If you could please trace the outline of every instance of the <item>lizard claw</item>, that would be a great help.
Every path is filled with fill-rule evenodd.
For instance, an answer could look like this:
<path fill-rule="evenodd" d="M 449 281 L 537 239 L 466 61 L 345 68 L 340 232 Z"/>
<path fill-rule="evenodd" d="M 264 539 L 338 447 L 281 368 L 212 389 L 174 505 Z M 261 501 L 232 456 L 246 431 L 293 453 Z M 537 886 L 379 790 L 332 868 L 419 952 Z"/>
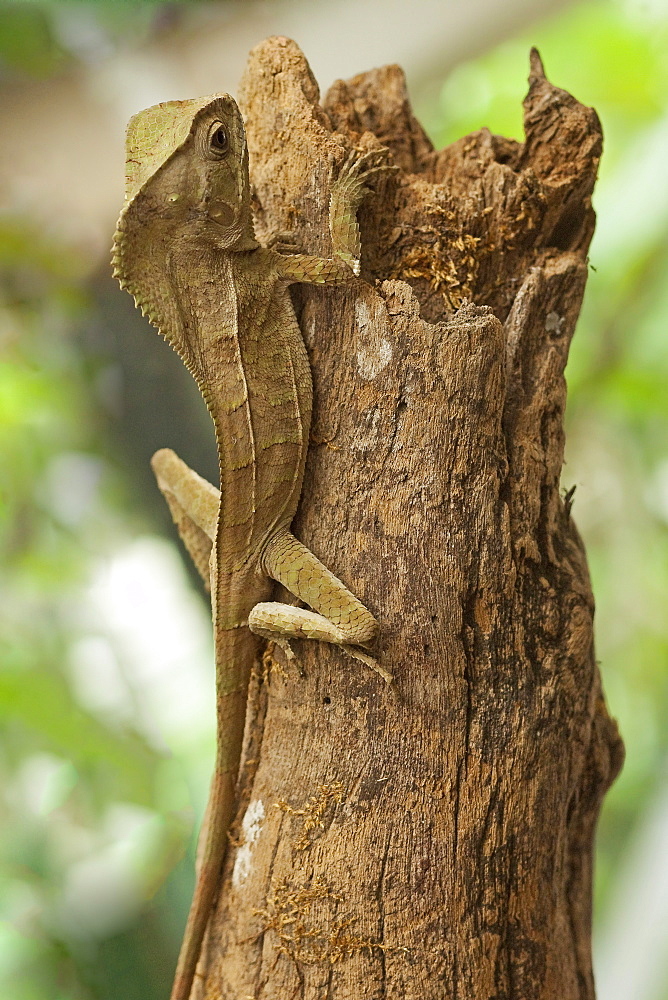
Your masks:
<path fill-rule="evenodd" d="M 366 182 L 372 175 L 397 171 L 399 167 L 386 161 L 390 151 L 386 146 L 362 152 L 355 148 L 351 149 L 344 161 L 337 178 L 333 185 L 333 191 L 345 192 L 348 197 L 354 204 L 359 205 L 370 191 Z"/>
<path fill-rule="evenodd" d="M 341 169 L 340 175 L 357 176 L 362 174 L 366 175 L 373 172 L 388 171 L 396 171 L 399 167 L 386 161 L 390 151 L 388 147 L 380 147 L 361 153 L 358 149 L 354 148 L 350 151 Z M 374 164 L 374 160 L 379 161 Z"/>
<path fill-rule="evenodd" d="M 341 647 L 347 654 L 365 664 L 380 675 L 388 684 L 392 684 L 394 679 L 393 675 L 382 667 L 376 659 L 358 647 L 347 644 L 342 644 Z"/>
<path fill-rule="evenodd" d="M 282 649 L 288 662 L 292 662 L 296 657 L 288 639 L 281 636 L 272 635 L 271 639 L 276 645 Z"/>

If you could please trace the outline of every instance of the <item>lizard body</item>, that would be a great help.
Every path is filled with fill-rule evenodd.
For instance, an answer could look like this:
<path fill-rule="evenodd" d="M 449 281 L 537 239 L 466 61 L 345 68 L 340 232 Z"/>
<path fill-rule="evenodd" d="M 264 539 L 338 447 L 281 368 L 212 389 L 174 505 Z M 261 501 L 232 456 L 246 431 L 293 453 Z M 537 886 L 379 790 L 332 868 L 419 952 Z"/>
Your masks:
<path fill-rule="evenodd" d="M 180 355 L 199 385 L 214 423 L 220 468 L 220 492 L 203 480 L 167 448 L 155 454 L 152 465 L 180 533 L 211 592 L 216 661 L 217 751 L 210 798 L 198 850 L 199 870 L 171 996 L 173 1000 L 187 1000 L 215 896 L 234 808 L 251 666 L 258 651 L 258 636 L 268 636 L 285 646 L 290 637 L 308 637 L 336 643 L 389 678 L 364 650 L 378 629 L 372 614 L 288 531 L 300 498 L 311 416 L 312 392 L 309 361 L 287 289 L 291 282 L 336 283 L 350 281 L 359 270 L 359 234 L 355 212 L 367 192 L 364 177 L 387 168 L 382 151 L 349 157 L 333 187 L 329 214 L 334 258 L 282 254 L 259 245 L 253 229 L 245 132 L 237 105 L 227 94 L 196 101 L 169 102 L 140 113 L 128 124 L 126 198 L 114 242 L 114 273 L 149 318 Z M 313 611 L 268 601 L 274 580 L 280 582 Z"/>

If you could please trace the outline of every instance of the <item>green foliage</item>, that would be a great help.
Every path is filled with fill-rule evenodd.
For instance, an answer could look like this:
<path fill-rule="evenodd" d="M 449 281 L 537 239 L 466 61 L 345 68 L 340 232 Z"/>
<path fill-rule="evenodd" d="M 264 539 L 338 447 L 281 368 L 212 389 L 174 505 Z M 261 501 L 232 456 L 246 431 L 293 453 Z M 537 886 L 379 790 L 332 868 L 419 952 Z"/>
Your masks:
<path fill-rule="evenodd" d="M 120 808 L 142 828 L 127 849 L 133 854 L 137 894 L 152 894 L 183 849 L 184 824 L 164 800 L 161 813 L 154 812 L 160 788 L 175 780 L 171 765 L 132 724 L 121 725 L 83 705 L 69 664 L 78 639 L 89 635 L 90 627 L 75 614 L 93 562 L 117 545 L 119 520 L 109 505 L 110 495 L 119 494 L 116 472 L 100 456 L 100 441 L 90 383 L 95 375 L 71 336 L 71 329 L 86 316 L 89 304 L 82 290 L 82 262 L 28 228 L 6 223 L 0 227 L 0 338 L 3 346 L 0 367 L 0 544 L 3 572 L 0 588 L 3 616 L 0 662 L 1 783 L 6 792 L 0 815 L 0 857 L 4 878 L 2 916 L 13 919 L 15 930 L 4 922 L 0 931 L 0 977 L 5 980 L 4 995 L 25 998 L 112 996 L 111 990 L 88 991 L 85 984 L 96 967 L 96 943 L 105 941 L 105 931 L 85 933 L 75 904 L 62 908 L 74 872 L 113 850 L 108 824 L 111 810 Z M 57 470 L 63 461 L 70 472 L 83 471 L 80 487 L 91 486 L 86 503 L 65 504 Z M 150 997 L 127 988 L 123 995 Z M 67 483 L 76 492 L 76 476 Z M 136 917 L 138 902 L 128 908 Z"/>
<path fill-rule="evenodd" d="M 15 4 L 2 3 L 0 7 L 0 69 L 19 70 L 31 75 L 48 77 L 66 62 L 66 54 L 54 36 L 50 19 L 45 11 L 37 5 Z"/>

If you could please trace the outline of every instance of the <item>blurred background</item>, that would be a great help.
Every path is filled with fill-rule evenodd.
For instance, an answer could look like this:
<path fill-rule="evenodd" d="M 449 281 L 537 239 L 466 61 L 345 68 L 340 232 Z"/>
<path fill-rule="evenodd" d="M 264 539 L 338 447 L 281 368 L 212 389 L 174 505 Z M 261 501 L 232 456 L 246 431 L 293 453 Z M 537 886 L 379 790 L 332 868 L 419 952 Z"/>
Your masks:
<path fill-rule="evenodd" d="M 664 0 L 466 0 L 314 0 L 176 3 L 0 3 L 0 714 L 0 994 L 10 1000 L 165 1000 L 193 883 L 193 828 L 201 818 L 213 759 L 213 664 L 207 604 L 178 547 L 147 462 L 155 448 L 168 444 L 211 481 L 217 479 L 213 437 L 200 396 L 176 357 L 146 326 L 110 277 L 109 246 L 122 199 L 124 126 L 131 113 L 158 101 L 236 89 L 249 48 L 271 33 L 289 34 L 303 47 L 323 90 L 333 81 L 390 61 L 404 65 L 415 110 L 438 147 L 482 126 L 519 139 L 530 44 L 539 46 L 550 79 L 599 111 L 607 140 L 594 204 L 599 214 L 587 294 L 568 369 L 567 457 L 562 486 L 575 487 L 574 513 L 587 547 L 597 603 L 596 635 L 606 695 L 627 744 L 627 764 L 605 802 L 599 829 L 596 876 L 595 953 L 599 1000 L 668 1000 L 668 475 L 668 3 Z"/>

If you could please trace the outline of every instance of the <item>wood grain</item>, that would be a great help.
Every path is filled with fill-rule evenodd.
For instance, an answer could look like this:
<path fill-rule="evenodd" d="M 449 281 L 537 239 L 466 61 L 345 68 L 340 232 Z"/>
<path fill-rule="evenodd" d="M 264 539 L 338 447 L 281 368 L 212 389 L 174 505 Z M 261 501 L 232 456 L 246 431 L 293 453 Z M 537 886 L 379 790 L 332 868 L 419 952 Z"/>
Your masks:
<path fill-rule="evenodd" d="M 602 147 L 597 115 L 548 82 L 533 52 L 523 144 L 480 131 L 437 153 L 412 115 L 400 68 L 386 67 L 334 85 L 320 108 L 317 86 L 296 44 L 274 37 L 252 51 L 240 95 L 247 126 L 256 214 L 265 233 L 293 230 L 304 250 L 328 253 L 327 200 L 329 177 L 349 147 L 389 146 L 402 171 L 385 181 L 362 210 L 363 280 L 348 288 L 295 292 L 315 380 L 315 412 L 304 492 L 294 531 L 382 622 L 381 662 L 397 676 L 394 693 L 362 665 L 323 644 L 295 643 L 296 663 L 267 654 L 255 680 L 235 837 L 193 997 L 211 1000 L 382 1000 L 535 1000 L 593 999 L 590 940 L 592 839 L 601 798 L 622 764 L 623 746 L 603 701 L 593 645 L 593 601 L 582 543 L 560 494 L 566 357 L 583 295 L 594 218 L 590 199 Z"/>

